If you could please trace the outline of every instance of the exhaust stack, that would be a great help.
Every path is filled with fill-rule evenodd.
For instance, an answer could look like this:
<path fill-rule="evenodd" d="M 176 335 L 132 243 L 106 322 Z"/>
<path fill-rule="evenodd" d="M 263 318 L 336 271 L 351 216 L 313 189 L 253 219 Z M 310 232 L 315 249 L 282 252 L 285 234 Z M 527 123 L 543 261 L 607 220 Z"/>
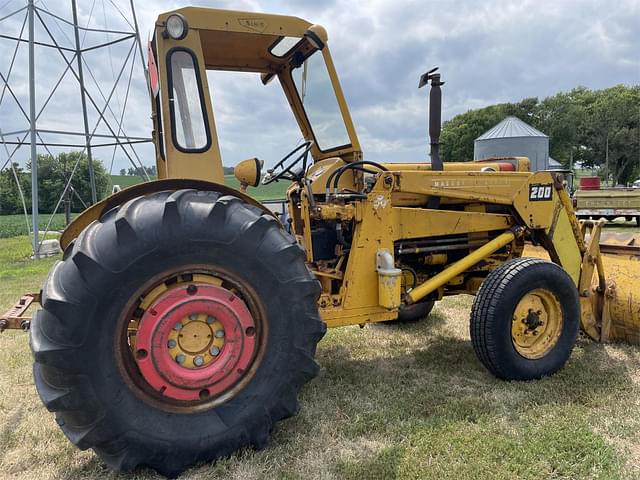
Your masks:
<path fill-rule="evenodd" d="M 441 131 L 441 115 L 442 93 L 440 87 L 444 84 L 439 73 L 435 73 L 439 67 L 435 67 L 420 77 L 418 88 L 421 88 L 431 82 L 431 88 L 429 97 L 428 114 L 430 145 L 430 151 L 431 167 L 432 171 L 443 171 L 443 164 L 439 154 L 439 139 Z M 440 205 L 440 197 L 430 197 L 426 206 L 431 209 L 438 209 Z"/>
<path fill-rule="evenodd" d="M 421 88 L 431 82 L 431 88 L 429 98 L 429 112 L 428 116 L 430 145 L 430 154 L 432 170 L 443 171 L 443 165 L 439 155 L 439 139 L 441 131 L 441 116 L 442 96 L 441 87 L 445 83 L 441 81 L 441 77 L 439 73 L 434 73 L 439 69 L 436 67 L 423 74 L 420 79 L 418 88 Z"/>

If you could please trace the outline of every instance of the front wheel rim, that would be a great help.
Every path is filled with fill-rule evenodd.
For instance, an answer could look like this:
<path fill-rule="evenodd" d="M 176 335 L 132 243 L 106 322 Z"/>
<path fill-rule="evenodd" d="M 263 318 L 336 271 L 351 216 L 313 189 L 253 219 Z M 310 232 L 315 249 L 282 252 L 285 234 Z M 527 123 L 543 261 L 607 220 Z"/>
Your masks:
<path fill-rule="evenodd" d="M 561 303 L 553 293 L 543 288 L 539 288 L 531 291 L 524 295 L 517 304 L 512 317 L 511 328 L 512 341 L 515 349 L 523 357 L 532 360 L 541 358 L 548 354 L 556 345 L 561 335 L 564 321 Z"/>

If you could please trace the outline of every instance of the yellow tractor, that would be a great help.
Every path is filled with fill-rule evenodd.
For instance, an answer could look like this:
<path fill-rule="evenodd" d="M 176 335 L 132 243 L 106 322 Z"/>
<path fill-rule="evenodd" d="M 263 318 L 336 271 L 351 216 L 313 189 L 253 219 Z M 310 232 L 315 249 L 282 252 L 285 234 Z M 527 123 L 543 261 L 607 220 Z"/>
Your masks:
<path fill-rule="evenodd" d="M 639 341 L 640 297 L 632 288 L 632 278 L 640 278 L 636 238 L 600 247 L 600 222 L 576 220 L 561 173 L 529 171 L 529 159 L 519 157 L 444 164 L 439 160 L 441 77 L 434 69 L 421 77 L 420 86 L 430 86 L 431 163 L 379 163 L 365 160 L 329 51 L 326 29 L 295 17 L 188 7 L 159 16 L 149 48 L 149 71 L 158 180 L 122 190 L 81 213 L 62 235 L 63 259 L 54 266 L 39 296 L 26 298 L 2 319 L 4 327 L 25 325 L 24 308 L 36 297 L 42 307 L 32 318 L 30 338 L 37 391 L 69 440 L 82 449 L 92 448 L 111 468 L 124 471 L 145 465 L 171 477 L 192 464 L 227 456 L 244 446 L 264 447 L 275 422 L 298 412 L 298 390 L 318 373 L 314 352 L 327 327 L 420 320 L 428 315 L 435 302 L 447 295 L 475 294 L 470 320 L 471 341 L 480 361 L 493 375 L 506 380 L 530 380 L 553 374 L 566 363 L 580 330 L 595 340 Z M 261 159 L 253 158 L 238 163 L 235 172 L 242 185 L 240 192 L 225 186 L 206 70 L 253 72 L 268 89 L 277 77 L 305 140 L 263 176 Z M 280 219 L 246 193 L 247 187 L 286 180 L 288 213 Z"/>

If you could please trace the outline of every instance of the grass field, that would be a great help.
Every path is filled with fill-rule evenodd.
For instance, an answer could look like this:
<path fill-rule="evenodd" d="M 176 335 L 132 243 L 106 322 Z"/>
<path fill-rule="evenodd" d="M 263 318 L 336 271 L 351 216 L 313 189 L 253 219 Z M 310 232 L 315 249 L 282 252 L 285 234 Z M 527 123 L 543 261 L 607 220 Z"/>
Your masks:
<path fill-rule="evenodd" d="M 317 357 L 322 368 L 319 376 L 302 390 L 300 415 L 276 425 L 270 445 L 260 452 L 247 450 L 212 465 L 200 465 L 186 472 L 181 478 L 190 479 L 481 479 L 640 479 L 640 351 L 637 347 L 597 344 L 581 338 L 565 368 L 554 377 L 526 383 L 505 382 L 494 379 L 476 360 L 468 337 L 468 314 L 472 297 L 448 298 L 438 304 L 428 321 L 409 326 L 348 327 L 331 330 L 320 344 Z M 33 386 L 27 334 L 7 331 L 0 336 L 0 478 L 49 479 L 159 479 L 153 472 L 141 471 L 125 477 L 111 472 L 90 452 L 80 452 L 70 445 L 56 426 L 53 416 L 42 407 Z M 24 291 L 37 291 L 55 258 L 33 262 L 26 260 L 30 252 L 27 237 L 0 239 L 0 309 L 5 309 Z"/>
<path fill-rule="evenodd" d="M 0 238 L 7 238 L 26 234 L 27 232 L 26 220 L 24 215 L 4 215 L 0 217 Z M 50 230 L 54 231 L 58 231 L 65 228 L 65 221 L 64 214 L 55 214 L 51 222 Z M 43 232 L 49 222 L 51 215 L 49 214 L 41 214 L 39 217 L 39 227 L 41 232 Z M 29 214 L 28 219 L 31 228 L 31 215 Z"/>
<path fill-rule="evenodd" d="M 112 185 L 119 185 L 123 189 L 128 187 L 142 182 L 142 178 L 136 175 L 131 176 L 127 175 L 111 175 Z"/>

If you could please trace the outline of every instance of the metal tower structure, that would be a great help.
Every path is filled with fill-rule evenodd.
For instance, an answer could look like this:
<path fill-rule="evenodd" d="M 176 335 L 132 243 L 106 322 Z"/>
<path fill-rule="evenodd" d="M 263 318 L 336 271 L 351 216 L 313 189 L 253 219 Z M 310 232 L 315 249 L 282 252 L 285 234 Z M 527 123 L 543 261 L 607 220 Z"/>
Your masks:
<path fill-rule="evenodd" d="M 147 108 L 147 72 L 133 0 L 94 0 L 80 3 L 86 10 L 79 10 L 76 0 L 48 0 L 53 8 L 48 7 L 45 0 L 28 0 L 20 6 L 18 0 L 0 1 L 0 142 L 6 158 L 0 161 L 0 171 L 10 167 L 20 190 L 20 183 L 14 168 L 14 160 L 23 147 L 29 147 L 29 160 L 31 167 L 31 190 L 32 220 L 29 226 L 26 205 L 23 198 L 23 207 L 32 239 L 34 257 L 38 258 L 41 245 L 38 212 L 38 152 L 42 151 L 53 157 L 54 153 L 72 149 L 82 149 L 88 160 L 88 173 L 91 198 L 81 199 L 73 185 L 80 157 L 66 177 L 64 189 L 48 222 L 43 238 L 49 230 L 53 217 L 63 201 L 73 195 L 85 205 L 95 203 L 98 199 L 94 171 L 94 156 L 97 149 L 107 150 L 111 157 L 110 171 L 116 161 L 127 161 L 148 180 L 138 152 L 141 145 L 152 141 L 148 136 L 149 128 L 140 127 L 139 116 L 127 115 L 133 109 Z M 131 103 L 138 103 L 141 97 L 145 102 L 132 108 Z M 131 130 L 142 132 L 135 135 L 127 134 Z"/>

